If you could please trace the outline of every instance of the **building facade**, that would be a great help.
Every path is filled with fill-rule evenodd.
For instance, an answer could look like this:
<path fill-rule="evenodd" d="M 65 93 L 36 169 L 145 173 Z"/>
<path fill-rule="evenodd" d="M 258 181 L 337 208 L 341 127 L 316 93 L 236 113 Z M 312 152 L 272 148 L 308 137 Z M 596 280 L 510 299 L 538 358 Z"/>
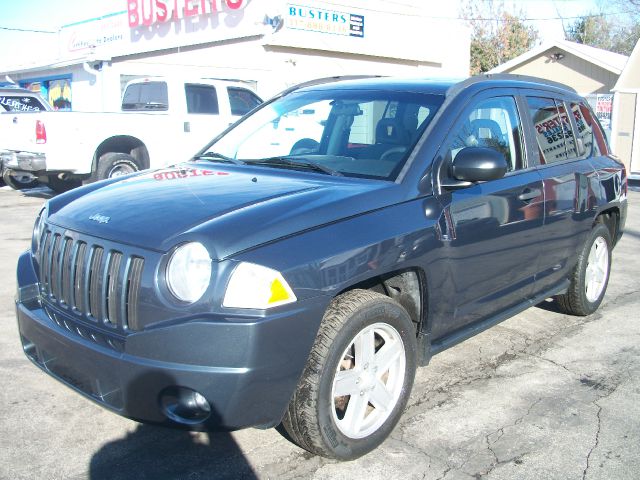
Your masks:
<path fill-rule="evenodd" d="M 339 75 L 385 75 L 439 77 L 467 77 L 469 68 L 469 30 L 454 20 L 434 20 L 422 15 L 423 6 L 419 0 L 401 5 L 381 0 L 370 0 L 318 2 L 306 0 L 295 3 L 277 0 L 122 0 L 123 9 L 108 15 L 64 26 L 57 35 L 58 57 L 32 64 L 1 67 L 0 73 L 20 85 L 39 91 L 58 109 L 89 111 L 114 111 L 119 109 L 121 92 L 127 81 L 142 76 L 181 74 L 207 78 L 218 78 L 245 81 L 265 99 L 289 86 L 311 79 Z"/>
<path fill-rule="evenodd" d="M 615 92 L 612 125 L 613 134 L 612 139 L 614 151 L 629 166 L 630 178 L 640 181 L 640 40 L 636 45 L 623 71 L 614 88 Z"/>

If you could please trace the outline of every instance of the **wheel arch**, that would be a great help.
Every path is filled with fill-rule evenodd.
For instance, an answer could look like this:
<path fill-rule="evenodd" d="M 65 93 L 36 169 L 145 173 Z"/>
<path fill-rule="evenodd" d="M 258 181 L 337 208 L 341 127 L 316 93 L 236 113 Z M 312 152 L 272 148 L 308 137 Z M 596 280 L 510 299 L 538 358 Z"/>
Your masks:
<path fill-rule="evenodd" d="M 373 276 L 350 285 L 337 292 L 336 297 L 354 289 L 363 289 L 378 292 L 395 300 L 406 310 L 415 326 L 420 350 L 424 349 L 428 353 L 428 345 L 429 333 L 431 329 L 428 305 L 429 298 L 427 276 L 423 269 L 416 267 L 411 267 Z M 426 352 L 421 361 L 424 365 L 429 360 Z"/>
<path fill-rule="evenodd" d="M 122 153 L 130 155 L 134 158 L 139 165 L 141 170 L 150 168 L 150 158 L 148 150 L 144 142 L 137 138 L 132 136 L 122 135 L 117 135 L 104 140 L 97 148 L 94 154 L 92 170 L 94 173 L 97 169 L 99 159 L 106 153 Z"/>
<path fill-rule="evenodd" d="M 594 225 L 600 223 L 606 226 L 609 231 L 611 239 L 614 247 L 621 236 L 620 227 L 620 210 L 614 206 L 600 212 L 596 217 L 594 221 Z"/>

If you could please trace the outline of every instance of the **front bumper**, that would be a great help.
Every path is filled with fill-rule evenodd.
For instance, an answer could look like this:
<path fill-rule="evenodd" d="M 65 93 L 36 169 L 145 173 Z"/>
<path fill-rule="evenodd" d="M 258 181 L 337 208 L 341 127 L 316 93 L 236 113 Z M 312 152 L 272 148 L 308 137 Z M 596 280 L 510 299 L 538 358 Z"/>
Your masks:
<path fill-rule="evenodd" d="M 41 369 L 97 403 L 123 416 L 144 422 L 202 429 L 237 429 L 251 426 L 270 427 L 277 425 L 282 418 L 304 367 L 328 300 L 323 297 L 312 299 L 287 311 L 260 318 L 212 316 L 130 334 L 119 342 L 111 339 L 105 332 L 73 319 L 42 302 L 38 296 L 38 284 L 30 281 L 29 269 L 21 276 L 20 270 L 28 261 L 25 253 L 19 261 L 17 312 L 19 330 L 25 354 Z M 189 422 L 167 412 L 166 400 L 178 391 L 196 391 L 205 398 L 210 408 L 210 415 Z"/>
<path fill-rule="evenodd" d="M 0 161 L 4 167 L 15 171 L 36 172 L 47 171 L 46 155 L 40 153 L 12 151 L 2 151 L 0 154 Z"/>

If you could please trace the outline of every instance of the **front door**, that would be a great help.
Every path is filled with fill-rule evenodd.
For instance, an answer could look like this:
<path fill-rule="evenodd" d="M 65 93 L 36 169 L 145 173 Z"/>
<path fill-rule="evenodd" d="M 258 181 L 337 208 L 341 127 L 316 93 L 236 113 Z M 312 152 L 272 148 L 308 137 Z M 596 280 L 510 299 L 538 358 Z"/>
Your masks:
<path fill-rule="evenodd" d="M 439 176 L 442 187 L 441 202 L 445 210 L 440 229 L 444 232 L 442 257 L 447 285 L 440 291 L 445 291 L 447 298 L 435 299 L 439 313 L 433 317 L 443 320 L 431 326 L 434 340 L 462 327 L 499 313 L 522 302 L 532 294 L 536 273 L 537 257 L 542 252 L 537 237 L 543 225 L 544 205 L 543 183 L 537 169 L 527 167 L 520 117 L 514 96 L 494 96 L 476 100 L 462 115 L 448 137 L 441 156 L 444 160 Z M 509 165 L 508 173 L 501 179 L 474 184 L 466 187 L 454 186 L 455 182 L 447 166 L 461 149 L 474 146 L 496 149 L 504 155 Z"/>

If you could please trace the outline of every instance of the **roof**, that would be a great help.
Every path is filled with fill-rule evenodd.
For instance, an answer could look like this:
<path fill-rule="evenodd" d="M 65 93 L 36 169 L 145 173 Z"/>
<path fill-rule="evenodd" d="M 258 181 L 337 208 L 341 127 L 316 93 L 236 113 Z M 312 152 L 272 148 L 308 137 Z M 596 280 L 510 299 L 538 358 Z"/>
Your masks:
<path fill-rule="evenodd" d="M 292 91 L 327 90 L 333 90 L 337 87 L 342 90 L 366 90 L 408 92 L 452 96 L 464 89 L 477 85 L 481 87 L 532 88 L 552 89 L 575 93 L 574 89 L 563 84 L 545 79 L 529 76 L 509 74 L 486 74 L 462 79 L 419 78 L 384 77 L 376 76 L 357 76 L 329 77 L 310 81 L 290 88 L 282 92 L 279 96 L 286 94 Z"/>
<path fill-rule="evenodd" d="M 640 93 L 640 39 L 636 44 L 632 53 L 628 60 L 626 65 L 615 86 L 612 91 L 629 92 Z"/>
<path fill-rule="evenodd" d="M 588 62 L 596 65 L 615 74 L 620 74 L 624 68 L 629 57 L 613 52 L 565 40 L 558 40 L 550 42 L 546 42 L 511 60 L 500 65 L 489 71 L 489 73 L 504 73 L 550 50 L 561 50 L 574 55 Z"/>
<path fill-rule="evenodd" d="M 315 80 L 291 87 L 283 93 L 294 90 L 330 90 L 334 89 L 336 84 L 339 84 L 339 88 L 344 90 L 355 89 L 361 89 L 384 90 L 434 94 L 440 94 L 444 95 L 451 86 L 461 81 L 461 79 L 408 78 L 372 76 L 345 76 L 343 77 L 331 77 Z"/>

